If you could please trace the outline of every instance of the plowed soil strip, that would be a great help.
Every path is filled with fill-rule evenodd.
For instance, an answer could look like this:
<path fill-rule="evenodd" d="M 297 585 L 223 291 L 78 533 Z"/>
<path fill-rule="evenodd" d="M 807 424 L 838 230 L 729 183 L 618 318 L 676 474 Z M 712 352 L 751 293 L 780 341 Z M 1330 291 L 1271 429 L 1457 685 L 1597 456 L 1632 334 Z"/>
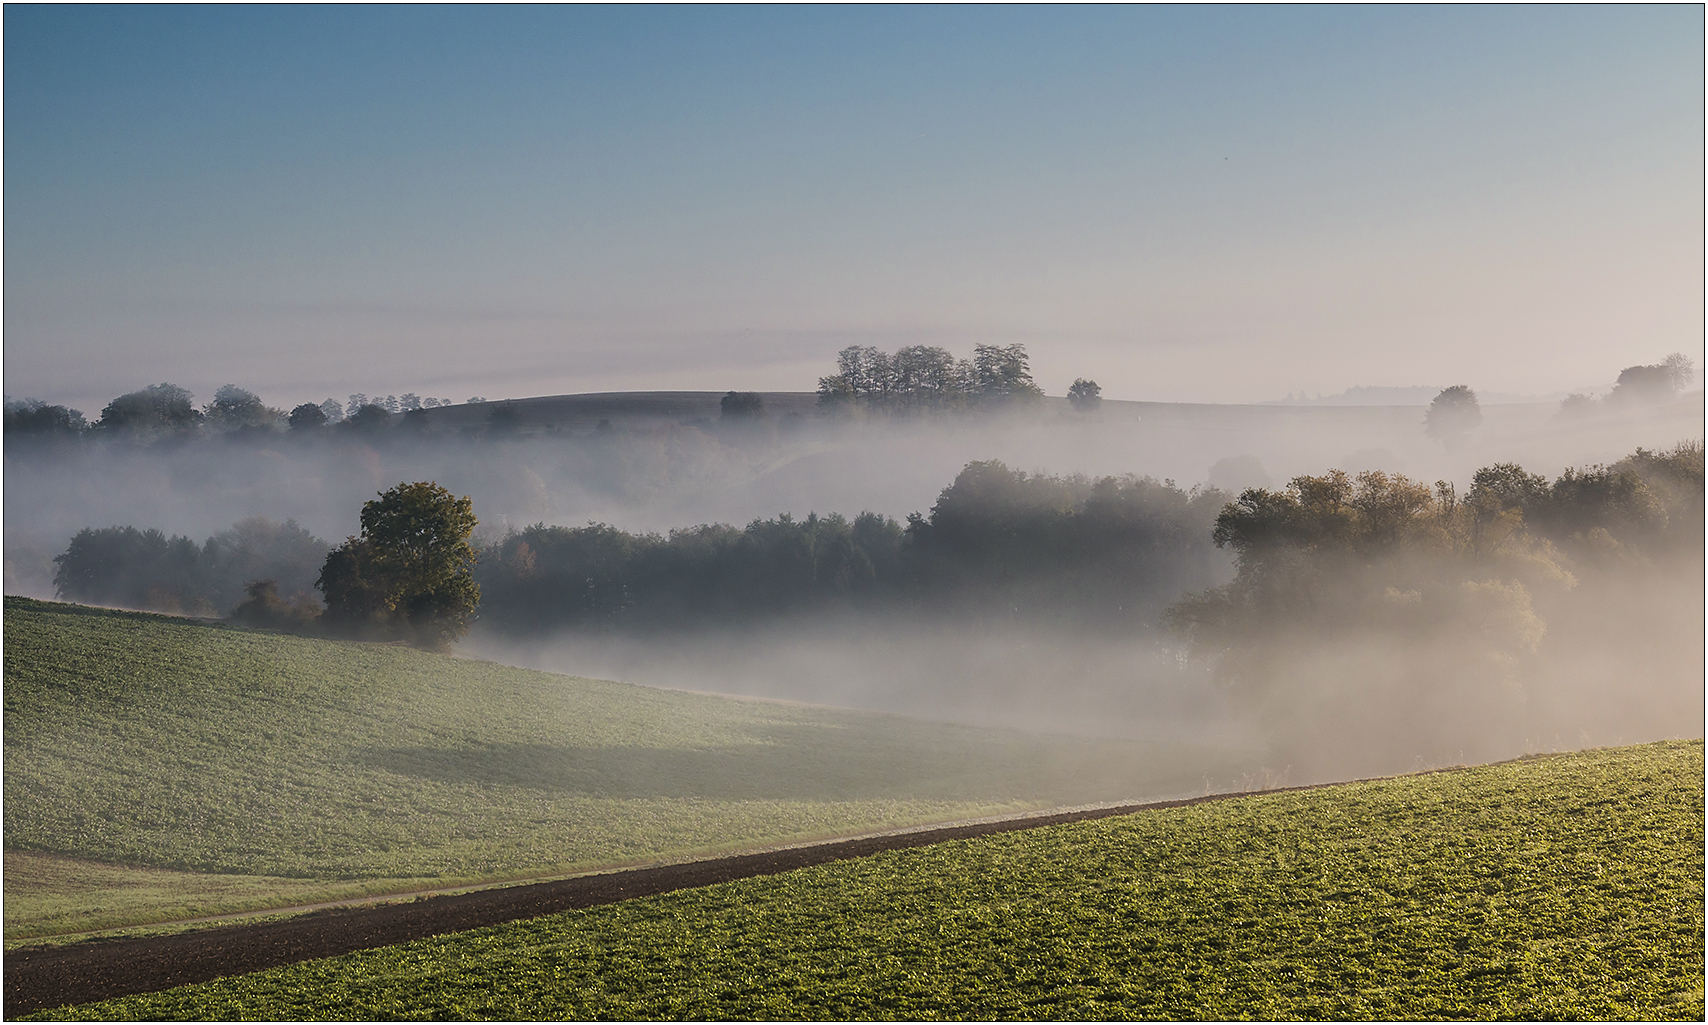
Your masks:
<path fill-rule="evenodd" d="M 7 1019 L 42 1009 L 159 990 L 304 961 L 645 896 L 698 887 L 953 840 L 1221 800 L 1248 794 L 1220 794 L 1186 799 L 1051 814 L 893 834 L 421 899 L 409 902 L 327 910 L 280 921 L 206 929 L 176 934 L 89 941 L 63 946 L 16 950 L 5 954 L 3 1014 Z"/>

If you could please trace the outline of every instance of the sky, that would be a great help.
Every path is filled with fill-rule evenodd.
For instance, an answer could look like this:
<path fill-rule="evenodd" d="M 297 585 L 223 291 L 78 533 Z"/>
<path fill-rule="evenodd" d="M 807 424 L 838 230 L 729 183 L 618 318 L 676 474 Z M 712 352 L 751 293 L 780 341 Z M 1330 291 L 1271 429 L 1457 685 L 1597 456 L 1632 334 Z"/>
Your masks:
<path fill-rule="evenodd" d="M 1609 386 L 1621 367 L 1703 350 L 1704 13 L 1700 6 L 1496 7 L 176 7 L 6 6 L 4 14 L 4 391 L 74 405 L 94 416 L 113 395 L 167 380 L 207 398 L 224 382 L 250 388 L 278 407 L 365 391 L 464 399 L 614 390 L 812 390 L 843 346 L 1025 344 L 1046 394 L 1088 376 L 1116 399 L 1242 403 L 1363 386 L 1448 385 L 1530 395 Z"/>

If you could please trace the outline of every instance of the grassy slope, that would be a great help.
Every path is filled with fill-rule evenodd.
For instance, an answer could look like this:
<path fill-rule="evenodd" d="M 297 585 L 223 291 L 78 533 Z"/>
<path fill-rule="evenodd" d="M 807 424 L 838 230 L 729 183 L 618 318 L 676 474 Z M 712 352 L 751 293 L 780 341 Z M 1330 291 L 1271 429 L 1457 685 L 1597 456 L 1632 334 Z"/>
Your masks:
<path fill-rule="evenodd" d="M 1115 1018 L 1701 1018 L 1703 1013 L 1703 747 L 1696 740 L 1592 752 L 1300 793 L 1271 794 L 1188 808 L 947 844 L 522 922 L 57 1012 L 67 1018 Z"/>
<path fill-rule="evenodd" d="M 898 718 L 720 698 L 566 677 L 376 645 L 331 642 L 233 630 L 164 617 L 7 599 L 5 664 L 5 844 L 36 856 L 7 859 L 5 913 L 9 939 L 438 884 L 516 877 L 1062 803 L 1126 798 L 1202 788 L 1206 761 L 1175 751 L 952 727 Z M 102 875 L 43 855 L 226 877 L 216 880 L 153 871 Z"/>

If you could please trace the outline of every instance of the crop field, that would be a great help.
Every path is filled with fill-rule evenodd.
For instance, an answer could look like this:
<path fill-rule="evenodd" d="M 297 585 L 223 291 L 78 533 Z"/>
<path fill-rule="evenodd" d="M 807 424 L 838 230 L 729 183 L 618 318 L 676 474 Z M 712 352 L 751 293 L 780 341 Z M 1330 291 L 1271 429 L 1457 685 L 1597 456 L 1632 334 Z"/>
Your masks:
<path fill-rule="evenodd" d="M 56 1012 L 62 1018 L 1076 1018 L 1702 1018 L 1703 1006 L 1703 743 L 1691 740 L 1581 753 L 1301 792 L 1285 792 L 955 842 L 521 922 Z"/>
<path fill-rule="evenodd" d="M 962 728 L 894 717 L 675 692 L 567 677 L 379 645 L 334 642 L 234 630 L 187 620 L 6 598 L 5 684 L 5 910 L 7 941 L 378 893 L 536 876 L 1056 805 L 1195 792 L 1232 771 L 1213 751 Z"/>

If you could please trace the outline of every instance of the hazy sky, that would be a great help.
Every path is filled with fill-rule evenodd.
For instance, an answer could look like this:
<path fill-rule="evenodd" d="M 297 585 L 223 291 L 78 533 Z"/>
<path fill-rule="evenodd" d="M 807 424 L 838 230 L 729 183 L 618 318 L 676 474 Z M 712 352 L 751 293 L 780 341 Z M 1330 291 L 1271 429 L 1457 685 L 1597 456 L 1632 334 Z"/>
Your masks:
<path fill-rule="evenodd" d="M 282 406 L 361 390 L 463 398 L 619 389 L 812 389 L 843 345 L 1026 343 L 1048 394 L 1089 375 L 1113 398 L 1242 402 L 1359 385 L 1448 384 L 1530 394 L 1611 382 L 1620 367 L 1703 347 L 1703 11 L 1701 7 L 1184 8 L 270 8 L 6 7 L 5 12 L 5 391 L 99 410 L 107 398 L 164 379 L 207 397 L 231 380 Z"/>

